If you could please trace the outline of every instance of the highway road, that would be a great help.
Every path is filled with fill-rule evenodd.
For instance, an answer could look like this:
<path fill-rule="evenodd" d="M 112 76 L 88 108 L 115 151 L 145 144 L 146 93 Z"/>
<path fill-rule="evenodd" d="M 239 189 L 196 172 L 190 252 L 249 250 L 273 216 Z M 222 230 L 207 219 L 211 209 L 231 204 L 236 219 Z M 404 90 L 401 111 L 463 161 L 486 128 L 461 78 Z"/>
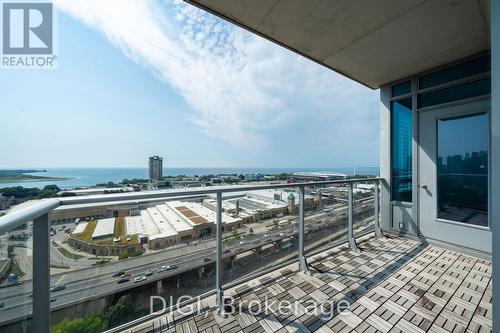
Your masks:
<path fill-rule="evenodd" d="M 65 283 L 66 289 L 52 293 L 56 300 L 50 305 L 54 309 L 62 308 L 88 300 L 105 296 L 145 284 L 213 263 L 215 259 L 215 241 L 201 242 L 198 246 L 181 247 L 120 261 L 112 262 L 102 266 L 87 268 L 51 275 L 51 285 Z M 31 311 L 32 280 L 27 279 L 23 285 L 0 288 L 0 303 L 4 303 L 4 308 L 0 310 L 0 323 L 4 323 L 26 315 Z M 298 224 L 291 224 L 275 230 L 270 230 L 264 234 L 257 234 L 250 238 L 245 239 L 244 243 L 224 247 L 223 258 L 234 256 L 238 253 L 245 252 L 276 241 L 294 236 L 297 232 Z M 345 221 L 345 205 L 337 208 L 324 209 L 320 212 L 311 214 L 306 217 L 306 231 L 324 228 Z M 176 269 L 164 272 L 156 272 L 145 280 L 139 283 L 134 283 L 134 278 L 143 275 L 146 270 L 156 270 L 164 265 L 177 265 Z M 118 283 L 119 277 L 111 277 L 117 271 L 124 271 L 131 274 L 130 281 L 120 284 Z M 367 208 L 357 207 L 353 213 L 357 214 L 370 210 L 372 201 L 366 199 Z"/>

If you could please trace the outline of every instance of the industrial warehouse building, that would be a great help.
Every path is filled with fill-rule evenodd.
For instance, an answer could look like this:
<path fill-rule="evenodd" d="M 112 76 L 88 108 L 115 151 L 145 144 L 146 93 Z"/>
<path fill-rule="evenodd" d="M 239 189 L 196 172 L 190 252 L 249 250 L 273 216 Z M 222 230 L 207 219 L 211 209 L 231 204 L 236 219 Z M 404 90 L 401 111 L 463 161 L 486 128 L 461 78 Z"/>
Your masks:
<path fill-rule="evenodd" d="M 142 209 L 135 210 L 134 215 L 125 217 L 100 219 L 96 221 L 80 223 L 75 229 L 70 238 L 70 245 L 96 255 L 118 255 L 122 253 L 141 252 L 138 248 L 145 244 L 151 249 L 161 249 L 179 243 L 198 239 L 209 236 L 215 233 L 215 227 L 216 215 L 214 211 L 204 206 L 200 203 L 183 201 L 167 201 Z M 243 225 L 243 219 L 222 213 L 223 229 L 228 230 L 239 228 Z M 127 247 L 134 248 L 128 251 Z"/>

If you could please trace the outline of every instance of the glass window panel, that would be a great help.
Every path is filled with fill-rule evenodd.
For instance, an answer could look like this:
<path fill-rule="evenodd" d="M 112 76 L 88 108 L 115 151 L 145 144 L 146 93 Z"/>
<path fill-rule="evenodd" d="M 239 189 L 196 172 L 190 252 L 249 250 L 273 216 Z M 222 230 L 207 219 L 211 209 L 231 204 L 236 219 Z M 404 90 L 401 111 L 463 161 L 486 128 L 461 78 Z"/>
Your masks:
<path fill-rule="evenodd" d="M 406 81 L 392 86 L 391 91 L 392 89 L 392 97 L 395 97 L 411 93 L 411 81 Z"/>
<path fill-rule="evenodd" d="M 488 142 L 488 117 L 486 113 L 456 118 L 442 119 L 437 121 L 437 136 L 438 140 L 437 163 L 438 211 L 438 218 L 456 221 L 470 224 L 488 226 Z"/>
<path fill-rule="evenodd" d="M 484 79 L 475 81 L 451 87 L 432 92 L 418 95 L 418 107 L 421 108 L 455 101 L 468 98 L 479 96 L 487 95 L 491 93 L 491 81 L 489 77 Z"/>
<path fill-rule="evenodd" d="M 392 198 L 397 201 L 412 202 L 412 134 L 413 130 L 412 117 L 412 102 L 411 97 L 400 101 L 391 102 L 392 141 Z"/>
<path fill-rule="evenodd" d="M 491 71 L 491 60 L 489 55 L 477 59 L 448 68 L 425 75 L 419 78 L 419 89 L 423 89 L 470 76 L 487 72 Z"/>

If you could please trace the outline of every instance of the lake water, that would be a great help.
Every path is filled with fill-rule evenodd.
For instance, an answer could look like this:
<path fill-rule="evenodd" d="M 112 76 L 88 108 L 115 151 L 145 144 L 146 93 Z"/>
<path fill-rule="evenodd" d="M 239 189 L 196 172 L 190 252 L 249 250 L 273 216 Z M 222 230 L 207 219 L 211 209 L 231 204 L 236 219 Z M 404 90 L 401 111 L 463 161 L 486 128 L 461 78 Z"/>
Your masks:
<path fill-rule="evenodd" d="M 5 187 L 18 186 L 43 188 L 45 185 L 55 184 L 62 189 L 66 189 L 78 187 L 87 187 L 111 181 L 116 183 L 121 181 L 126 178 L 130 179 L 137 178 L 147 179 L 148 175 L 148 168 L 32 168 L 34 169 L 47 170 L 47 172 L 35 173 L 33 175 L 60 177 L 69 178 L 64 180 L 34 181 L 28 181 L 13 183 L 0 183 L 0 188 Z M 354 172 L 358 175 L 379 175 L 379 167 L 338 168 L 256 168 L 165 168 L 163 172 L 164 176 L 171 176 L 184 175 L 188 176 L 216 174 L 246 174 L 250 173 L 273 174 L 277 174 L 285 172 L 291 172 L 310 171 L 341 172 L 352 176 Z"/>

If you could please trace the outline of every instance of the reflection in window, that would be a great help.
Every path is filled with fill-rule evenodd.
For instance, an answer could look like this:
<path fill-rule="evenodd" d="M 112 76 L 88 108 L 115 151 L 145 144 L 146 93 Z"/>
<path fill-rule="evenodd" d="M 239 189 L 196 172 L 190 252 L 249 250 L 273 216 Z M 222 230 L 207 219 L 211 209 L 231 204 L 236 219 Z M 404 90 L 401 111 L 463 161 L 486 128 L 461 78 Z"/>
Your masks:
<path fill-rule="evenodd" d="M 451 87 L 427 93 L 421 94 L 418 97 L 418 107 L 422 108 L 440 104 L 447 103 L 463 99 L 487 95 L 491 93 L 491 79 L 489 78 L 478 80 Z"/>
<path fill-rule="evenodd" d="M 437 156 L 438 218 L 483 226 L 488 226 L 488 133 L 488 117 L 486 113 L 469 116 L 437 120 L 438 151 Z"/>
<path fill-rule="evenodd" d="M 410 94 L 411 92 L 411 81 L 406 81 L 392 86 L 391 91 L 392 97 L 395 97 L 403 95 Z"/>
<path fill-rule="evenodd" d="M 399 101 L 395 101 L 391 103 L 391 124 L 392 133 L 391 137 L 392 143 L 392 196 L 392 200 L 408 202 L 412 202 L 412 133 L 413 129 L 412 116 L 412 101 L 410 97 Z"/>
<path fill-rule="evenodd" d="M 491 70 L 491 59 L 490 54 L 482 57 L 441 70 L 420 77 L 419 82 L 419 89 L 424 89 L 456 80 L 488 72 Z"/>

